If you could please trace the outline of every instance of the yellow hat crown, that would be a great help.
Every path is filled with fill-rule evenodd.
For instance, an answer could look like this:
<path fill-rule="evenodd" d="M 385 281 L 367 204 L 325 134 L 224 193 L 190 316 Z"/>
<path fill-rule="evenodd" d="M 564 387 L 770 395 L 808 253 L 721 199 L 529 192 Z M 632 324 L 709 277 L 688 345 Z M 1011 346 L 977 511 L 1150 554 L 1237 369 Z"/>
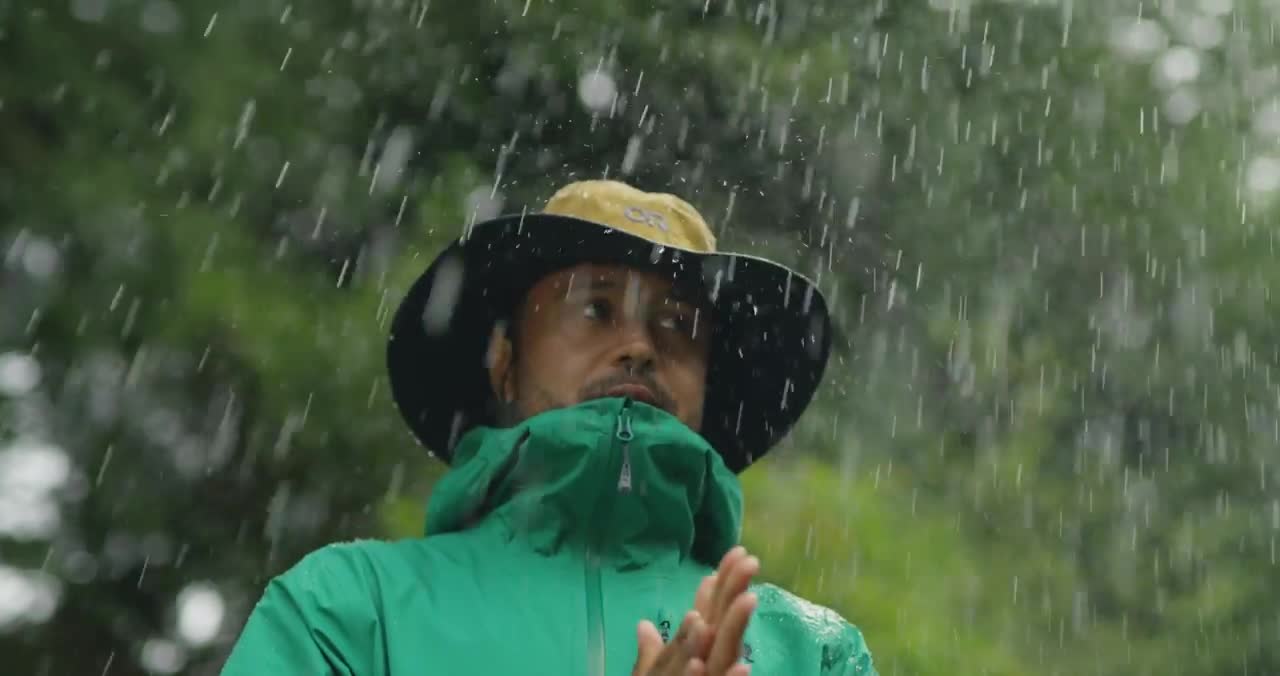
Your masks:
<path fill-rule="evenodd" d="M 556 192 L 548 201 L 543 212 L 591 221 L 660 244 L 696 252 L 710 253 L 715 251 L 715 236 L 697 210 L 687 202 L 671 194 L 646 192 L 621 182 L 608 180 L 589 180 L 568 184 Z"/>

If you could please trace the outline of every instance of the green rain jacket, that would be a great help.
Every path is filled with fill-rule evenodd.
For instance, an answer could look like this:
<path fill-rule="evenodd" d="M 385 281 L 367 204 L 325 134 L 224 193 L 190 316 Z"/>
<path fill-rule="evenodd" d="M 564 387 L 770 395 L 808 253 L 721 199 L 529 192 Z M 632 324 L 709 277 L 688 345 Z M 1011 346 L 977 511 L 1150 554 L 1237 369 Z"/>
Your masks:
<path fill-rule="evenodd" d="M 703 438 L 660 409 L 622 399 L 601 399 L 537 415 L 512 428 L 477 428 L 463 435 L 450 470 L 438 483 L 429 501 L 426 537 L 393 542 L 363 541 L 330 545 L 312 553 L 268 585 L 224 667 L 223 676 L 300 675 L 400 676 L 529 674 L 555 676 L 627 676 L 637 654 L 636 625 L 649 618 L 668 639 L 691 606 L 699 582 L 738 539 L 743 501 L 738 480 Z M 860 631 L 836 614 L 765 583 L 754 587 L 760 602 L 744 637 L 744 657 L 761 676 L 872 675 L 876 672 Z"/>

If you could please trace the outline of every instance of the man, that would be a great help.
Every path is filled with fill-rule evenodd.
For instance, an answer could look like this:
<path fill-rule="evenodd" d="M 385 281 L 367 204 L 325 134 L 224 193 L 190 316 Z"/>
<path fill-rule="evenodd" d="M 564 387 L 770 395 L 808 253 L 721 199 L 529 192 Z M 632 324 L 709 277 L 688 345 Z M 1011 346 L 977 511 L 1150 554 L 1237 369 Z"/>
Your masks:
<path fill-rule="evenodd" d="M 693 207 L 672 195 L 647 193 L 614 181 L 584 181 L 561 188 L 541 212 L 479 223 L 438 257 L 410 290 L 394 318 L 387 353 L 393 397 L 417 439 L 452 466 L 430 495 L 425 537 L 392 543 L 369 541 L 331 545 L 311 554 L 268 586 L 223 671 L 227 675 L 341 674 L 355 676 L 528 673 L 561 676 L 715 676 L 876 673 L 860 632 L 836 614 L 767 584 L 751 584 L 760 563 L 737 545 L 743 500 L 736 475 L 770 449 L 795 423 L 819 384 L 830 347 L 830 322 L 823 297 L 808 279 L 763 259 L 716 253 L 713 234 Z"/>

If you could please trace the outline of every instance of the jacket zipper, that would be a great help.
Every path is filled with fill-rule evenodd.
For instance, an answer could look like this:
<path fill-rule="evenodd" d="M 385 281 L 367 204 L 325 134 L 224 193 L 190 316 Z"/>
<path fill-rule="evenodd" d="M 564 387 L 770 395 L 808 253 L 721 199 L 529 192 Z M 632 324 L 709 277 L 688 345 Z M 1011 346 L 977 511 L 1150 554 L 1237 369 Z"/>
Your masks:
<path fill-rule="evenodd" d="M 615 437 L 621 442 L 622 454 L 622 463 L 617 488 L 620 493 L 629 493 L 632 488 L 632 470 L 629 450 L 631 441 L 635 437 L 631 425 L 631 418 L 629 412 L 628 402 L 624 406 L 619 416 Z"/>
<path fill-rule="evenodd" d="M 587 547 L 585 567 L 585 589 L 588 633 L 587 672 L 589 676 L 605 676 L 607 666 L 603 610 L 602 565 L 598 543 L 593 543 Z M 629 408 L 631 403 L 629 399 L 624 402 L 618 417 L 610 447 L 611 451 L 617 451 L 616 441 L 620 444 L 621 462 L 616 489 L 617 493 L 629 493 L 632 488 L 632 470 L 629 450 L 630 442 L 634 439 Z M 597 506 L 599 514 L 607 514 L 608 501 L 613 498 L 606 492 Z M 615 454 L 611 452 L 608 457 L 611 463 Z"/>

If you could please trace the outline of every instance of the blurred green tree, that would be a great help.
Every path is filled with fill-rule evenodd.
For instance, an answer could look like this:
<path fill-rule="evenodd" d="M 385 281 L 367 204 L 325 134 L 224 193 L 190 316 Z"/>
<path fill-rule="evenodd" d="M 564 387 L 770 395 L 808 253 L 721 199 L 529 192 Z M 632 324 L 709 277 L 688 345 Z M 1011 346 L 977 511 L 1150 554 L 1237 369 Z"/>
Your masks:
<path fill-rule="evenodd" d="M 825 391 L 785 449 L 747 474 L 748 543 L 763 553 L 767 577 L 836 608 L 863 628 L 883 673 L 1270 673 L 1280 670 L 1276 541 L 1280 520 L 1274 272 L 1280 81 L 1273 4 L 1261 0 L 1103 3 L 955 0 L 877 2 L 520 0 L 452 5 L 416 0 L 293 3 L 233 0 L 191 7 L 166 0 L 74 0 L 57 6 L 0 0 L 0 143 L 0 586 L 18 600 L 0 606 L 0 651 L 19 674 L 213 672 L 266 579 L 324 541 L 418 535 L 429 485 L 445 468 L 414 447 L 387 398 L 382 361 L 385 321 L 402 291 L 440 246 L 477 218 L 531 207 L 572 177 L 608 175 L 683 194 L 707 213 L 725 247 L 778 257 L 821 280 L 845 329 Z M 211 629 L 186 610 L 194 597 L 223 619 Z M 51 482 L 47 501 L 32 496 L 41 476 Z"/>

